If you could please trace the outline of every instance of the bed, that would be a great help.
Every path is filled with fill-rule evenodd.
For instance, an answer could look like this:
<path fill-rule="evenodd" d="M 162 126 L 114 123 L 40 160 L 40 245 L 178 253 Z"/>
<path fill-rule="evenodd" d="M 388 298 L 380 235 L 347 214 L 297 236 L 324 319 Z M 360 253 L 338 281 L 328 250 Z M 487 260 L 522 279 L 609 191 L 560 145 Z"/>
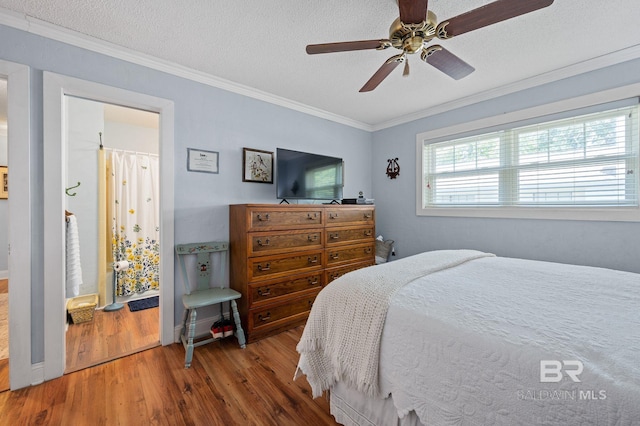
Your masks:
<path fill-rule="evenodd" d="M 324 288 L 317 297 L 297 348 L 300 355 L 296 378 L 305 375 L 316 398 L 329 390 L 332 413 L 339 423 L 347 425 L 573 425 L 640 425 L 640 274 L 606 269 L 500 257 L 472 250 L 445 250 L 428 252 L 349 273 Z"/>

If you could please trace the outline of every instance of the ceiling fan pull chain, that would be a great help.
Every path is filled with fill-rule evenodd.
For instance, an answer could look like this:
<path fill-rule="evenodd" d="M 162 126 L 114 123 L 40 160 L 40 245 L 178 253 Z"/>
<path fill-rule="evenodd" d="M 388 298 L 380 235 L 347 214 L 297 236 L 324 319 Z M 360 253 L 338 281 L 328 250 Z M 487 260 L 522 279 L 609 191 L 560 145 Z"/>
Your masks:
<path fill-rule="evenodd" d="M 410 72 L 409 63 L 408 57 L 405 61 L 404 69 L 403 72 L 403 76 L 405 77 L 409 76 Z"/>

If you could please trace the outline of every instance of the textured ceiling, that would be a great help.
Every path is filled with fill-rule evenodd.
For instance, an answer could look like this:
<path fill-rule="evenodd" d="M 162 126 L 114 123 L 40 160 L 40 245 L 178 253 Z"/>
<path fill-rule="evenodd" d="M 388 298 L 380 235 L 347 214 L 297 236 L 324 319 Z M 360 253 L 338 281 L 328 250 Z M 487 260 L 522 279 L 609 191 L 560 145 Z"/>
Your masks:
<path fill-rule="evenodd" d="M 389 25 L 399 15 L 395 0 L 328 0 L 322 1 L 266 0 L 187 0 L 0 0 L 0 7 L 174 63 L 272 95 L 339 116 L 373 128 L 400 121 L 447 104 L 518 86 L 523 81 L 615 52 L 640 46 L 640 30 L 636 21 L 640 15 L 640 0 L 556 0 L 551 6 L 529 14 L 468 33 L 439 43 L 475 67 L 476 71 L 458 82 L 419 60 L 418 54 L 410 56 L 411 75 L 403 78 L 400 66 L 372 93 L 357 92 L 387 58 L 398 53 L 394 49 L 335 53 L 309 56 L 305 52 L 306 44 L 342 41 L 387 38 Z M 429 0 L 429 9 L 435 13 L 440 21 L 491 2 L 487 0 Z"/>

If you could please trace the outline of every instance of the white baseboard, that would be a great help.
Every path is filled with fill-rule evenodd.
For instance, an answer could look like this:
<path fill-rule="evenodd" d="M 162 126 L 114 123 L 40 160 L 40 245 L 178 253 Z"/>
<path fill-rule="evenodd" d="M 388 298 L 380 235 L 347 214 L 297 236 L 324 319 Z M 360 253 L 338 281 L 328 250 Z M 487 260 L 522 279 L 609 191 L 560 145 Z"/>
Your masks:
<path fill-rule="evenodd" d="M 0 279 L 8 279 L 9 277 L 9 271 L 7 270 L 1 270 L 0 273 Z"/>

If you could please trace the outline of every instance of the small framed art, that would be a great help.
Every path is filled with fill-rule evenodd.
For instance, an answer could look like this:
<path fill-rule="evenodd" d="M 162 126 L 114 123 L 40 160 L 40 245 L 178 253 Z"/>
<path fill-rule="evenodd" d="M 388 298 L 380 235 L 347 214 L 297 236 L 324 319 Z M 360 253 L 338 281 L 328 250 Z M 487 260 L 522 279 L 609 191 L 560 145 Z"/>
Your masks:
<path fill-rule="evenodd" d="M 273 183 L 273 169 L 274 159 L 273 152 L 247 148 L 243 148 L 243 182 Z"/>
<path fill-rule="evenodd" d="M 4 166 L 0 166 L 0 199 L 8 199 L 8 167 Z"/>
<path fill-rule="evenodd" d="M 219 172 L 219 152 L 209 151 L 187 148 L 188 153 L 187 166 L 188 171 L 212 173 L 217 175 Z"/>

